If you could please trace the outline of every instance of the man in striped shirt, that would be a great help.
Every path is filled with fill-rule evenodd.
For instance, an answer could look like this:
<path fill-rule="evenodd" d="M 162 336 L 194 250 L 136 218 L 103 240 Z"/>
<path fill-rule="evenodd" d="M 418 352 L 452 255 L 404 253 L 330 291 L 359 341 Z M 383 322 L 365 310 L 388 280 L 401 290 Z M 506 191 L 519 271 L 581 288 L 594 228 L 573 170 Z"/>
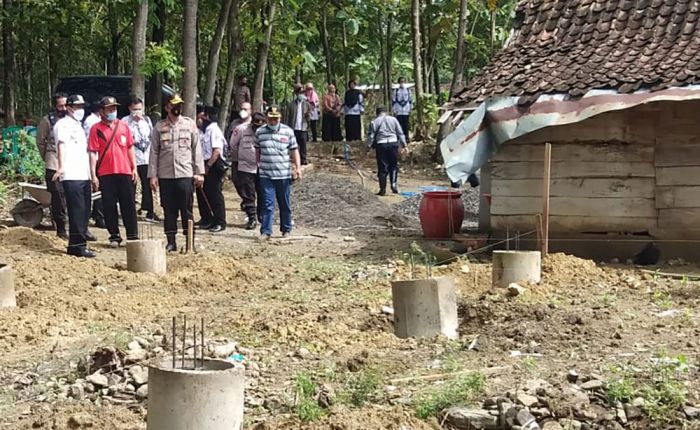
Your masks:
<path fill-rule="evenodd" d="M 271 106 L 267 111 L 267 125 L 261 127 L 256 130 L 256 157 L 259 169 L 262 209 L 261 240 L 268 240 L 272 234 L 272 228 L 275 204 L 275 199 L 279 205 L 280 215 L 280 226 L 283 237 L 287 237 L 292 231 L 292 218 L 290 198 L 292 178 L 301 179 L 301 162 L 298 148 L 293 129 L 281 123 L 281 114 L 276 106 Z M 294 162 L 295 172 L 291 170 Z"/>

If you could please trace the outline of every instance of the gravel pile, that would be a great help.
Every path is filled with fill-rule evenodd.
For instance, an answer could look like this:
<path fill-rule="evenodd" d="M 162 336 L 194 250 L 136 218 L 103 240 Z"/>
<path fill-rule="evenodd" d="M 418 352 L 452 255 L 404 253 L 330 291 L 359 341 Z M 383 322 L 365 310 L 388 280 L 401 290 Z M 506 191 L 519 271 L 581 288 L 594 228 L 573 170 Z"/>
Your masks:
<path fill-rule="evenodd" d="M 465 188 L 461 197 L 465 210 L 465 218 L 463 228 L 474 229 L 478 227 L 479 197 L 478 188 Z M 419 217 L 419 209 L 422 196 L 417 194 L 399 203 L 393 204 L 392 209 L 398 214 L 409 219 L 417 220 Z"/>
<path fill-rule="evenodd" d="M 357 183 L 340 176 L 321 173 L 316 173 L 308 176 L 293 186 L 292 207 L 295 223 L 309 227 L 328 228 L 358 228 L 370 226 L 385 226 L 390 223 L 395 226 L 404 226 L 406 220 L 396 214 L 390 206 L 380 201 L 378 197 Z"/>

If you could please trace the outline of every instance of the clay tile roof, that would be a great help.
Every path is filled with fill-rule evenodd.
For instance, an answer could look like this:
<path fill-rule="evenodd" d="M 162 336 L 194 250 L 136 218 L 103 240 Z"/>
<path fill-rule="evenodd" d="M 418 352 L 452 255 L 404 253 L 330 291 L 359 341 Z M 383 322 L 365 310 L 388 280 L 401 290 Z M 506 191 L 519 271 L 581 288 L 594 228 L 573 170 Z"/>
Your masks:
<path fill-rule="evenodd" d="M 591 89 L 615 89 L 623 93 L 644 89 L 655 91 L 678 85 L 700 84 L 700 0 L 520 0 L 517 6 L 513 25 L 514 31 L 510 43 L 452 99 L 455 104 L 474 104 L 493 96 L 521 96 L 521 104 L 542 94 L 564 92 L 575 97 L 581 96 Z"/>

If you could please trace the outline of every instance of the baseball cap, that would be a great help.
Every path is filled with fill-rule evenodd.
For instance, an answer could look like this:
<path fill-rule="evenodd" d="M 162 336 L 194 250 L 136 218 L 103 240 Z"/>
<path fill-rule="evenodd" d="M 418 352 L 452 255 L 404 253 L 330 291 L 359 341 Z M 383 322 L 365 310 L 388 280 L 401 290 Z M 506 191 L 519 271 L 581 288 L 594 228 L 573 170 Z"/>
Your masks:
<path fill-rule="evenodd" d="M 169 99 L 168 101 L 171 105 L 184 104 L 184 101 L 179 94 L 173 94 Z"/>
<path fill-rule="evenodd" d="M 266 112 L 268 118 L 281 118 L 281 114 L 278 109 L 278 107 L 273 105 L 268 108 Z"/>
<path fill-rule="evenodd" d="M 112 106 L 120 106 L 115 97 L 109 96 L 105 96 L 101 98 L 99 103 L 102 108 L 104 108 Z"/>
<path fill-rule="evenodd" d="M 74 94 L 76 95 L 70 95 L 67 99 L 66 104 L 69 105 L 85 105 L 85 101 L 82 95 L 78 94 Z"/>

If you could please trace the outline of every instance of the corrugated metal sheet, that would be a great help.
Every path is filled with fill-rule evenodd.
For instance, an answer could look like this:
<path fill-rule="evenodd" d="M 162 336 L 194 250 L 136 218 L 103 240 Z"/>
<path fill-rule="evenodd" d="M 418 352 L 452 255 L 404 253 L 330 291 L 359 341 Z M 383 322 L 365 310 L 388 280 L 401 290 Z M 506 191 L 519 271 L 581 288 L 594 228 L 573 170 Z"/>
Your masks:
<path fill-rule="evenodd" d="M 547 127 L 575 123 L 606 112 L 627 109 L 643 104 L 660 101 L 679 101 L 700 99 L 700 84 L 651 92 L 643 91 L 626 94 L 621 94 L 614 90 L 591 90 L 583 97 L 572 100 L 568 94 L 542 95 L 533 103 L 527 106 L 518 106 L 519 97 L 505 97 L 485 101 L 450 134 L 441 142 L 441 150 L 448 176 L 454 182 L 464 182 L 470 174 L 475 172 L 488 161 L 503 143 L 540 129 Z"/>

